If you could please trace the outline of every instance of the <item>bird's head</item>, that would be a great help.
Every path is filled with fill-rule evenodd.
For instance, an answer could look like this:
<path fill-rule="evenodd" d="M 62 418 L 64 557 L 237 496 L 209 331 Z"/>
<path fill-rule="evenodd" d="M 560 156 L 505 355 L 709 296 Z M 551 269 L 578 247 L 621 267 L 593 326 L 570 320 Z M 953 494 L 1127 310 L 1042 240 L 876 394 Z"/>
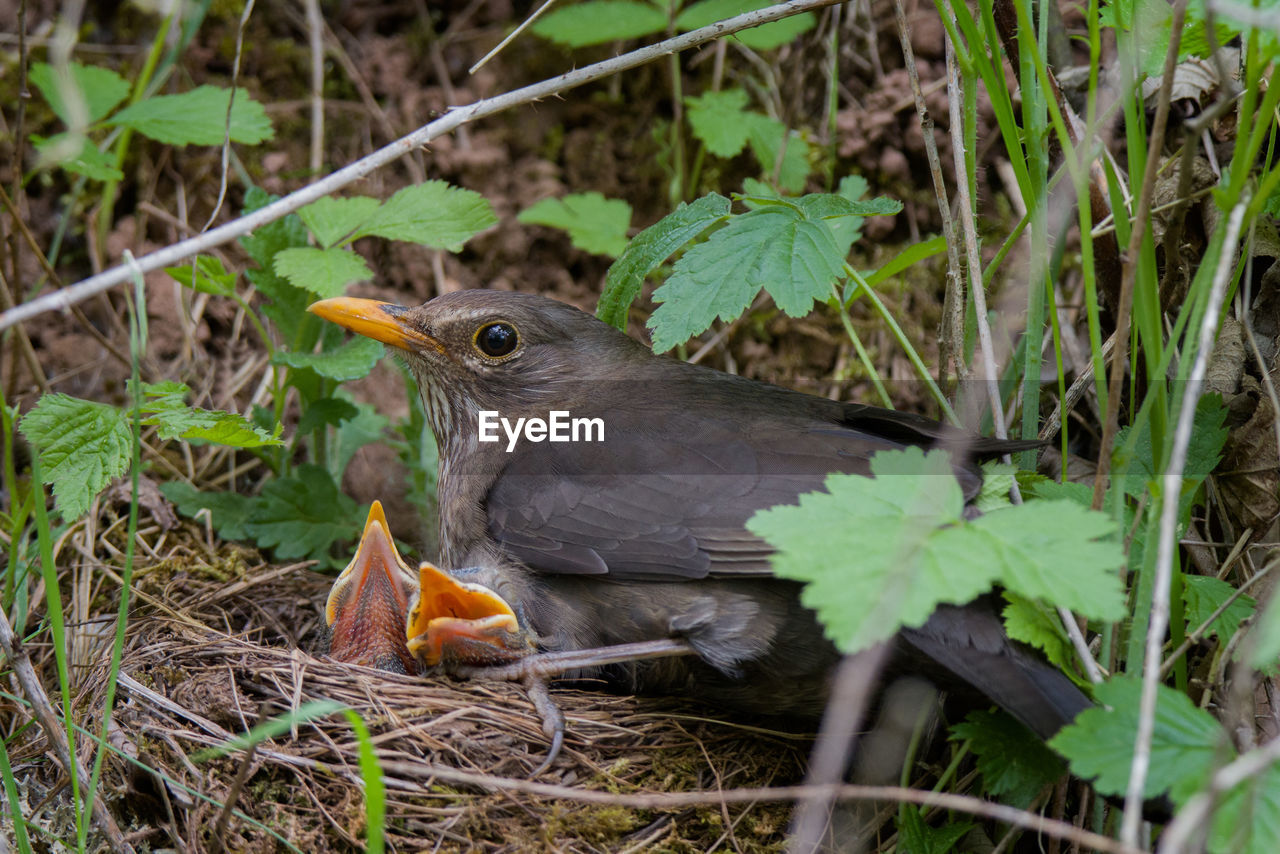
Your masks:
<path fill-rule="evenodd" d="M 409 651 L 425 665 L 489 665 L 513 661 L 533 652 L 535 648 L 533 637 L 523 626 L 512 606 L 493 590 L 477 583 L 469 583 L 424 561 L 419 565 L 419 589 L 410 599 L 405 632 Z"/>
<path fill-rule="evenodd" d="M 415 376 L 438 439 L 447 440 L 454 431 L 474 427 L 479 410 L 492 410 L 511 417 L 565 407 L 590 399 L 592 386 L 627 373 L 623 364 L 647 357 L 649 350 L 586 312 L 538 295 L 470 289 L 447 294 L 412 308 L 374 300 L 345 297 L 321 300 L 308 309 L 323 318 L 394 347 L 403 354 Z"/>

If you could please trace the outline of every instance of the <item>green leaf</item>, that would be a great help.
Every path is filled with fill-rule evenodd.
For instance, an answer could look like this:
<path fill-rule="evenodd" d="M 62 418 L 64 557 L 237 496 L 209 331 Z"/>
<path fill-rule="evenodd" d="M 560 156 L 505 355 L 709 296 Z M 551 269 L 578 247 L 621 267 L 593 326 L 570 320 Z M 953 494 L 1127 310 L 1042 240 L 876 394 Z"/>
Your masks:
<path fill-rule="evenodd" d="M 94 180 L 108 181 L 123 179 L 123 173 L 115 165 L 114 157 L 98 149 L 89 138 L 71 133 L 64 133 L 45 139 L 33 134 L 32 139 L 40 156 L 40 166 L 55 164 L 69 172 Z"/>
<path fill-rule="evenodd" d="M 202 255 L 197 257 L 193 273 L 193 265 L 166 267 L 165 271 L 180 284 L 200 292 L 218 296 L 227 297 L 234 295 L 236 274 L 227 271 L 219 259 L 209 255 Z"/>
<path fill-rule="evenodd" d="M 445 181 L 433 180 L 399 190 L 378 209 L 356 232 L 351 239 L 374 235 L 388 239 L 417 243 L 430 247 L 457 252 L 468 239 L 496 223 L 497 219 L 486 199 L 478 193 L 449 185 Z"/>
<path fill-rule="evenodd" d="M 1182 510 L 1189 510 L 1190 501 L 1202 482 L 1217 467 L 1228 432 L 1224 427 L 1227 411 L 1219 394 L 1206 394 L 1198 401 L 1193 422 L 1192 437 L 1187 453 L 1182 492 Z M 1155 481 L 1163 469 L 1164 460 L 1155 460 L 1150 431 L 1150 420 L 1142 422 L 1134 447 L 1124 487 L 1127 493 L 1140 498 L 1146 490 L 1149 482 Z M 1117 433 L 1115 448 L 1122 448 L 1127 444 L 1131 428 L 1125 428 Z M 1166 442 L 1165 455 L 1170 450 Z"/>
<path fill-rule="evenodd" d="M 1117 570 L 1125 560 L 1122 545 L 1113 538 L 1117 527 L 1111 517 L 1067 501 L 1038 500 L 991 512 L 969 522 L 967 526 L 984 540 L 985 559 L 997 568 L 1002 586 L 1024 596 L 1043 599 L 1092 618 L 1113 621 L 1121 619 L 1126 614 L 1124 592 Z"/>
<path fill-rule="evenodd" d="M 773 22 L 760 25 L 740 31 L 733 36 L 753 50 L 770 50 L 791 42 L 800 35 L 812 29 L 816 23 L 816 18 L 812 13 L 804 12 Z"/>
<path fill-rule="evenodd" d="M 257 509 L 257 497 L 221 492 L 203 492 L 182 481 L 171 481 L 161 485 L 161 491 L 169 501 L 173 502 L 181 514 L 193 519 L 203 510 L 209 510 L 211 524 L 221 538 L 227 540 L 244 540 L 250 537 L 247 526 Z"/>
<path fill-rule="evenodd" d="M 663 31 L 667 25 L 667 16 L 662 10 L 650 4 L 625 0 L 590 0 L 592 1 L 557 9 L 539 19 L 531 28 L 533 33 L 562 45 L 573 48 L 641 37 Z"/>
<path fill-rule="evenodd" d="M 128 415 L 116 407 L 55 393 L 44 395 L 33 409 L 22 418 L 19 429 L 29 442 L 38 449 L 45 483 L 52 484 L 58 510 L 65 520 L 71 521 L 84 514 L 95 496 L 128 468 L 131 457 L 132 439 Z"/>
<path fill-rule="evenodd" d="M 700 28 L 748 12 L 773 6 L 774 0 L 703 0 L 684 9 L 675 21 L 676 29 L 682 32 Z M 817 21 L 811 13 L 806 12 L 777 21 L 739 31 L 732 36 L 754 50 L 769 50 L 791 41 L 798 35 L 811 29 Z"/>
<path fill-rule="evenodd" d="M 881 282 L 926 259 L 946 252 L 946 239 L 941 236 L 936 236 L 922 242 L 909 246 L 891 259 L 877 270 L 866 276 L 868 286 L 874 288 Z"/>
<path fill-rule="evenodd" d="M 1142 684 L 1138 678 L 1123 676 L 1095 685 L 1095 696 L 1101 705 L 1081 712 L 1074 721 L 1049 741 L 1049 746 L 1067 758 L 1073 773 L 1084 778 L 1094 778 L 1094 785 L 1101 793 L 1120 796 L 1126 793 L 1136 734 Z M 1194 706 L 1186 695 L 1160 684 L 1151 747 L 1151 760 L 1143 798 L 1153 798 L 1168 792 L 1180 804 L 1205 783 L 1213 768 L 1235 754 L 1224 730 L 1209 713 Z"/>
<path fill-rule="evenodd" d="M 299 558 L 324 560 L 335 542 L 353 538 L 359 534 L 363 518 L 353 500 L 341 493 L 327 471 L 322 467 L 310 464 L 297 467 L 296 476 L 271 480 L 264 487 L 253 516 L 246 524 L 247 531 L 260 546 L 272 548 L 277 559 L 285 560 Z"/>
<path fill-rule="evenodd" d="M 876 454 L 870 462 L 874 478 L 837 474 L 827 476 L 826 492 L 801 495 L 798 506 L 780 506 L 755 513 L 746 527 L 776 549 L 771 564 L 779 577 L 806 582 L 800 600 L 816 612 L 827 636 L 845 653 L 855 652 L 892 636 L 902 626 L 921 626 L 941 602 L 965 603 L 990 588 L 997 569 L 971 548 L 974 538 L 962 523 L 965 501 L 947 454 L 913 448 Z"/>
<path fill-rule="evenodd" d="M 355 404 L 345 399 L 334 397 L 327 397 L 312 401 L 301 414 L 296 431 L 300 435 L 304 435 L 326 425 L 338 425 L 355 417 L 359 412 Z"/>
<path fill-rule="evenodd" d="M 87 123 L 93 123 L 102 118 L 127 97 L 130 87 L 126 80 L 110 69 L 73 62 L 68 65 L 70 75 L 66 84 L 74 88 L 70 91 L 64 90 L 53 67 L 46 63 L 33 63 L 29 72 L 29 80 L 41 93 L 55 114 L 69 127 L 75 127 L 76 123 L 69 100 L 82 97 L 87 114 L 82 118 Z"/>
<path fill-rule="evenodd" d="M 807 218 L 796 206 L 770 205 L 734 217 L 706 241 L 689 249 L 676 264 L 672 276 L 654 293 L 654 300 L 661 304 L 649 320 L 655 352 L 662 352 L 706 330 L 717 317 L 730 322 L 742 314 L 762 287 L 768 290 L 782 310 L 797 318 L 809 313 L 815 300 L 826 300 L 832 285 L 843 272 L 843 261 L 826 222 Z"/>
<path fill-rule="evenodd" d="M 809 171 L 809 145 L 799 134 L 789 131 L 783 123 L 775 119 L 755 113 L 748 113 L 752 118 L 749 141 L 765 177 L 772 182 L 777 171 L 777 185 L 789 193 L 798 193 L 803 190 Z M 778 158 L 781 150 L 782 159 L 779 169 Z"/>
<path fill-rule="evenodd" d="M 330 445 L 331 470 L 339 479 L 345 471 L 353 455 L 361 448 L 372 443 L 386 440 L 385 431 L 390 421 L 378 412 L 373 405 L 360 403 L 355 405 L 356 411 L 355 416 L 342 422 L 337 428 L 335 439 Z"/>
<path fill-rule="evenodd" d="M 1211 854 L 1272 854 L 1280 837 L 1280 764 L 1272 764 L 1266 771 L 1241 783 L 1223 797 L 1212 814 L 1212 825 L 1208 847 Z"/>
<path fill-rule="evenodd" d="M 274 258 L 273 269 L 276 274 L 285 278 L 293 285 L 321 298 L 339 297 L 348 285 L 358 281 L 371 279 L 373 274 L 362 257 L 352 250 L 336 248 L 322 249 L 311 247 L 296 247 L 279 251 Z"/>
<path fill-rule="evenodd" d="M 517 218 L 520 223 L 543 225 L 565 230 L 576 247 L 586 252 L 617 257 L 626 249 L 628 241 L 626 234 L 629 229 L 632 211 L 630 205 L 625 201 L 605 198 L 601 193 L 593 192 L 569 195 L 559 199 L 547 198 L 522 211 Z"/>
<path fill-rule="evenodd" d="M 1002 613 L 1006 631 L 1009 637 L 1040 649 L 1050 661 L 1060 669 L 1070 674 L 1075 672 L 1078 664 L 1076 654 L 1062 626 L 1056 610 L 1045 604 L 1029 598 L 1005 591 L 1004 595 L 1007 603 Z"/>
<path fill-rule="evenodd" d="M 160 437 L 165 440 L 176 439 L 204 441 L 231 447 L 246 448 L 283 445 L 280 439 L 281 425 L 276 424 L 273 434 L 263 430 L 236 413 L 190 407 L 185 404 L 184 399 L 189 390 L 186 385 L 172 381 L 155 384 L 144 384 L 143 424 L 157 427 Z"/>
<path fill-rule="evenodd" d="M 307 230 L 302 221 L 295 213 L 261 226 L 240 239 L 240 243 L 254 261 L 264 269 L 271 269 L 274 256 L 283 249 L 295 247 L 304 247 L 308 245 Z M 250 214 L 280 199 L 257 187 L 250 187 L 246 193 L 243 214 Z"/>
<path fill-rule="evenodd" d="M 1017 465 L 988 461 L 982 465 L 982 473 L 983 477 L 981 490 L 974 503 L 978 510 L 986 512 L 1012 506 L 1009 496 L 1017 470 Z"/>
<path fill-rule="evenodd" d="M 744 112 L 749 98 L 744 90 L 735 88 L 717 92 L 708 92 L 700 96 L 685 98 L 690 127 L 695 137 L 701 141 L 710 153 L 720 157 L 734 157 L 746 146 L 750 133 L 758 115 Z"/>
<path fill-rule="evenodd" d="M 936 828 L 926 824 L 918 807 L 914 805 L 904 805 L 899 811 L 898 826 L 903 846 L 908 854 L 949 854 L 957 844 L 975 825 L 970 822 L 948 823 Z"/>
<path fill-rule="evenodd" d="M 968 713 L 964 721 L 951 728 L 951 740 L 968 739 L 986 790 L 1007 803 L 1020 809 L 1027 809 L 1035 797 L 1047 786 L 1055 782 L 1066 770 L 1065 764 L 1031 731 L 1004 713 L 983 711 Z"/>
<path fill-rule="evenodd" d="M 698 236 L 713 224 L 721 221 L 729 215 L 730 200 L 716 193 L 711 193 L 687 205 L 683 203 L 674 211 L 634 237 L 619 258 L 609 269 L 597 312 L 599 318 L 625 331 L 629 306 L 640 293 L 645 277 L 681 247 Z"/>
<path fill-rule="evenodd" d="M 231 90 L 205 85 L 188 92 L 176 95 L 158 95 L 133 104 L 116 114 L 108 123 L 129 127 L 142 134 L 163 143 L 180 146 L 188 144 L 207 145 L 222 145 L 227 131 L 227 113 Z M 272 138 L 274 134 L 269 120 L 262 105 L 251 97 L 247 91 L 238 89 L 231 109 L 230 138 L 233 143 L 255 144 Z"/>
<path fill-rule="evenodd" d="M 1252 652 L 1250 658 L 1250 667 L 1274 675 L 1280 667 L 1280 596 L 1273 592 L 1267 606 L 1259 615 L 1246 644 L 1252 644 Z"/>
<path fill-rule="evenodd" d="M 675 28 L 682 32 L 696 29 L 749 12 L 773 6 L 774 0 L 701 0 L 684 8 L 675 20 Z"/>
<path fill-rule="evenodd" d="M 1213 577 L 1186 575 L 1184 579 L 1183 596 L 1186 607 L 1187 631 L 1193 631 L 1198 628 L 1225 602 L 1237 591 L 1232 585 Z M 1230 639 L 1237 631 L 1242 621 L 1253 614 L 1257 601 L 1246 595 L 1240 595 L 1210 626 L 1206 635 L 1215 635 L 1224 641 Z"/>
<path fill-rule="evenodd" d="M 280 219 L 260 227 L 251 234 L 241 238 L 240 242 L 259 267 L 245 271 L 246 277 L 268 302 L 262 309 L 262 313 L 273 321 L 283 340 L 296 340 L 303 324 L 316 320 L 304 310 L 315 298 L 310 292 L 294 286 L 273 271 L 274 257 L 287 248 L 307 247 L 308 231 L 297 214 L 290 214 Z M 251 187 L 246 193 L 244 213 L 251 213 L 278 199 L 259 188 Z"/>
<path fill-rule="evenodd" d="M 344 198 L 324 197 L 300 209 L 297 214 L 323 247 L 328 248 L 355 232 L 360 225 L 370 218 L 380 206 L 378 199 L 362 196 Z"/>
<path fill-rule="evenodd" d="M 365 377 L 384 354 L 383 344 L 367 337 L 355 337 L 337 348 L 317 353 L 306 353 L 278 350 L 272 356 L 272 363 L 299 369 L 311 369 L 322 376 L 342 382 Z"/>

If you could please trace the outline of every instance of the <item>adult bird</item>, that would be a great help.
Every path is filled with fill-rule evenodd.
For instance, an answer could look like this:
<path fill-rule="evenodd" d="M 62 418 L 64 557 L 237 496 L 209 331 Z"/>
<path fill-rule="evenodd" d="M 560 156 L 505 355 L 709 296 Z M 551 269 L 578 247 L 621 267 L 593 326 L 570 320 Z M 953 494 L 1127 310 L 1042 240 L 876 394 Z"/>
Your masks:
<path fill-rule="evenodd" d="M 770 547 L 744 528 L 753 513 L 819 489 L 830 472 L 868 473 L 873 453 L 910 446 L 949 447 L 967 500 L 977 497 L 982 479 L 972 461 L 1030 446 L 962 435 L 926 418 L 865 405 L 831 401 L 663 357 L 585 312 L 537 295 L 475 290 L 446 294 L 414 308 L 365 299 L 337 298 L 315 303 L 311 312 L 400 350 L 415 377 L 439 448 L 440 543 L 446 567 L 469 567 L 464 580 L 491 590 L 512 606 L 521 633 L 549 651 L 582 650 L 669 637 L 687 640 L 697 656 L 634 662 L 615 672 L 632 691 L 689 695 L 751 712 L 814 718 L 822 714 L 837 653 L 799 599 L 799 585 L 770 574 Z M 902 629 L 893 642 L 889 669 L 923 675 L 949 690 L 990 699 L 1046 739 L 1091 703 L 1074 683 L 1033 650 L 1008 638 L 991 599 L 940 606 L 923 627 Z M 552 441 L 558 417 L 564 435 L 578 441 Z M 440 632 L 432 645 L 441 658 Z M 473 647 L 484 631 L 467 636 Z"/>

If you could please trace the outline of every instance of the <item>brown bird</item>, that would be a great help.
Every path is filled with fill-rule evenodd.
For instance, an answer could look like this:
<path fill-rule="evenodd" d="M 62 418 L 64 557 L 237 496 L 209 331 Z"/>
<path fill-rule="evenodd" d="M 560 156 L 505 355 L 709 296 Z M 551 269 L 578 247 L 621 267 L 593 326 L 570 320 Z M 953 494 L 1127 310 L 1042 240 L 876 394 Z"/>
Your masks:
<path fill-rule="evenodd" d="M 953 470 L 969 501 L 981 490 L 981 476 L 971 461 L 1033 446 L 965 436 L 919 416 L 819 398 L 659 356 L 589 314 L 540 296 L 484 291 L 448 293 L 416 308 L 352 298 L 323 300 L 310 311 L 401 350 L 417 380 L 440 451 L 439 494 L 442 561 L 459 577 L 509 602 L 518 624 L 512 648 L 531 638 L 544 650 L 566 651 L 669 638 L 686 640 L 697 656 L 634 662 L 612 672 L 630 690 L 694 696 L 750 712 L 815 718 L 824 706 L 837 653 L 799 599 L 799 584 L 771 576 L 769 546 L 744 529 L 754 512 L 820 489 L 828 472 L 868 473 L 872 453 L 909 446 L 948 446 L 960 461 Z M 903 629 L 895 640 L 890 668 L 922 675 L 949 689 L 995 702 L 1045 738 L 1091 703 L 1075 685 L 1033 650 L 1007 638 L 994 603 L 984 599 L 965 605 L 942 605 L 922 627 Z M 553 442 L 557 411 L 566 436 L 581 427 L 577 442 Z M 604 436 L 589 435 L 597 418 Z"/>

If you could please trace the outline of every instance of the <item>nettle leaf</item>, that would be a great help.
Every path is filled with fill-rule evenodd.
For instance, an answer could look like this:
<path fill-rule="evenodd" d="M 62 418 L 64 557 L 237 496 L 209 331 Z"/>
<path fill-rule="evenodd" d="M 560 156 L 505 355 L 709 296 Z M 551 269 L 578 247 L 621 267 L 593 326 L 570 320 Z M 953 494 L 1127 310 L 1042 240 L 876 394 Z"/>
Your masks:
<path fill-rule="evenodd" d="M 307 464 L 297 467 L 296 476 L 271 480 L 264 486 L 251 519 L 244 525 L 249 534 L 260 546 L 272 548 L 278 559 L 302 558 L 324 560 L 334 542 L 351 539 L 359 534 L 363 517 L 354 501 L 340 492 L 327 471 L 321 466 Z"/>
<path fill-rule="evenodd" d="M 962 525 L 965 500 L 947 454 L 913 448 L 876 454 L 870 462 L 874 478 L 840 474 L 828 475 L 824 492 L 801 495 L 798 506 L 779 506 L 756 513 L 747 523 L 748 529 L 777 549 L 771 561 L 777 576 L 805 582 L 801 602 L 816 611 L 826 634 L 844 653 L 856 652 L 893 635 L 902 626 L 921 626 L 941 602 L 966 603 L 990 587 L 997 574 L 971 530 Z"/>
<path fill-rule="evenodd" d="M 273 271 L 274 257 L 286 249 L 307 247 L 308 232 L 298 215 L 290 214 L 256 229 L 253 233 L 241 238 L 240 242 L 259 267 L 245 271 L 246 277 L 259 293 L 269 301 L 262 309 L 262 313 L 273 321 L 283 340 L 295 340 L 302 325 L 314 319 L 305 310 L 315 297 L 306 290 L 296 287 Z M 259 188 L 251 187 L 246 193 L 244 213 L 251 213 L 278 199 Z"/>
<path fill-rule="evenodd" d="M 92 499 L 114 479 L 125 472 L 131 459 L 132 437 L 127 414 L 115 407 L 56 393 L 44 395 L 35 407 L 23 417 L 20 423 L 20 431 L 38 451 L 44 482 L 52 484 L 58 510 L 65 520 L 75 519 L 87 512 Z"/>
<path fill-rule="evenodd" d="M 350 283 L 373 278 L 373 274 L 362 256 L 351 250 L 336 248 L 321 249 L 312 247 L 296 247 L 281 250 L 275 254 L 273 264 L 274 273 L 288 280 L 291 284 L 321 298 L 339 297 Z"/>
<path fill-rule="evenodd" d="M 283 445 L 279 437 L 283 426 L 276 424 L 273 433 L 263 430 L 236 413 L 190 407 L 183 401 L 190 390 L 185 384 L 170 381 L 154 384 L 144 384 L 143 421 L 144 425 L 157 427 L 160 437 L 165 440 L 177 439 L 201 441 L 241 448 L 248 448 Z"/>
<path fill-rule="evenodd" d="M 213 256 L 203 255 L 197 257 L 195 264 L 168 267 L 164 270 L 180 284 L 200 292 L 223 297 L 230 297 L 235 293 L 236 273 L 227 271 L 219 259 Z"/>
<path fill-rule="evenodd" d="M 666 30 L 667 14 L 652 4 L 627 0 L 591 0 L 587 2 L 558 9 L 540 18 L 530 27 L 533 33 L 562 45 L 573 48 L 641 37 Z"/>
<path fill-rule="evenodd" d="M 497 219 L 488 201 L 478 193 L 450 185 L 445 181 L 433 180 L 400 189 L 363 223 L 351 239 L 367 236 L 379 236 L 387 239 L 418 243 L 429 247 L 457 252 L 465 242 L 478 233 L 497 223 Z"/>
<path fill-rule="evenodd" d="M 302 221 L 296 214 L 290 214 L 257 228 L 250 234 L 240 238 L 240 244 L 260 267 L 270 270 L 275 255 L 282 250 L 293 247 L 304 247 L 308 245 L 307 230 Z M 280 199 L 257 187 L 251 187 L 246 193 L 243 214 L 250 214 Z"/>
<path fill-rule="evenodd" d="M 710 153 L 720 157 L 735 157 L 746 145 L 756 118 L 744 111 L 749 97 L 744 90 L 735 88 L 717 92 L 708 92 L 700 96 L 685 98 L 690 127 L 695 137 L 701 141 Z"/>
<path fill-rule="evenodd" d="M 772 182 L 776 171 L 778 186 L 789 193 L 798 193 L 803 190 L 809 171 L 809 145 L 798 133 L 789 131 L 783 123 L 770 117 L 755 113 L 745 113 L 751 120 L 748 140 L 764 175 Z"/>
<path fill-rule="evenodd" d="M 210 523 L 221 538 L 227 540 L 244 540 L 250 537 L 247 526 L 257 509 L 258 501 L 256 497 L 224 492 L 203 492 L 183 481 L 172 481 L 161 484 L 160 488 L 165 497 L 175 505 L 181 514 L 190 518 L 196 518 L 203 509 L 210 513 Z"/>
<path fill-rule="evenodd" d="M 986 512 L 1011 506 L 1009 495 L 1018 469 L 1016 465 L 991 461 L 982 464 L 982 486 L 979 494 L 974 501 L 974 505 L 981 511 Z"/>
<path fill-rule="evenodd" d="M 356 414 L 338 425 L 334 439 L 329 445 L 330 471 L 335 472 L 339 478 L 356 452 L 372 443 L 386 440 L 385 431 L 390 422 L 387 418 L 379 413 L 372 404 L 355 404 Z"/>
<path fill-rule="evenodd" d="M 753 50 L 770 50 L 791 42 L 800 35 L 812 29 L 816 24 L 816 18 L 811 12 L 803 12 L 777 21 L 760 25 L 740 31 L 733 36 Z"/>
<path fill-rule="evenodd" d="M 1193 631 L 1201 625 L 1237 591 L 1232 585 L 1213 577 L 1186 575 L 1184 579 L 1183 597 L 1186 608 L 1185 614 L 1188 631 Z M 1223 640 L 1230 639 L 1239 628 L 1242 621 L 1252 615 L 1256 606 L 1256 600 L 1246 595 L 1241 595 L 1210 625 L 1207 634 L 1217 636 Z"/>
<path fill-rule="evenodd" d="M 346 198 L 325 197 L 300 209 L 298 215 L 323 248 L 329 248 L 356 231 L 358 227 L 371 217 L 381 204 L 376 198 L 359 196 Z"/>
<path fill-rule="evenodd" d="M 965 720 L 951 728 L 951 740 L 968 739 L 986 790 L 1012 806 L 1025 810 L 1045 787 L 1055 782 L 1066 770 L 1065 763 L 1044 744 L 1035 734 L 1006 714 L 997 712 L 978 711 L 967 714 Z"/>
<path fill-rule="evenodd" d="M 188 144 L 207 145 L 222 145 L 227 133 L 227 115 L 231 94 L 230 90 L 208 85 L 203 85 L 184 94 L 154 96 L 127 107 L 112 118 L 108 124 L 126 126 L 159 142 L 180 146 Z M 237 89 L 230 117 L 230 140 L 237 143 L 254 144 L 273 138 L 274 132 L 262 104 L 253 99 L 246 90 Z"/>
<path fill-rule="evenodd" d="M 311 369 L 322 376 L 342 382 L 361 378 L 367 375 L 384 354 L 383 344 L 367 337 L 356 337 L 333 349 L 315 353 L 306 353 L 278 350 L 273 354 L 272 363 L 299 369 Z"/>
<path fill-rule="evenodd" d="M 605 198 L 601 193 L 593 192 L 569 195 L 559 199 L 548 198 L 539 201 L 519 214 L 516 219 L 523 224 L 544 225 L 565 230 L 576 247 L 587 252 L 617 257 L 625 251 L 628 243 L 627 234 L 632 214 L 630 205 L 622 200 Z"/>
<path fill-rule="evenodd" d="M 1258 618 L 1246 643 L 1253 645 L 1249 663 L 1252 668 L 1274 675 L 1280 667 L 1280 596 L 1273 593 L 1269 602 Z"/>
<path fill-rule="evenodd" d="M 716 22 L 773 5 L 774 0 L 704 0 L 686 7 L 676 18 L 675 27 L 682 32 L 700 28 Z M 742 30 L 731 36 L 754 50 L 768 50 L 792 41 L 796 36 L 811 29 L 816 23 L 815 17 L 807 12 L 777 21 Z"/>
<path fill-rule="evenodd" d="M 1212 823 L 1208 848 L 1211 854 L 1270 854 L 1276 850 L 1276 840 L 1280 838 L 1280 764 L 1273 763 L 1266 771 L 1246 780 L 1222 797 L 1212 815 Z"/>
<path fill-rule="evenodd" d="M 55 164 L 69 172 L 94 180 L 121 180 L 124 174 L 115 166 L 115 157 L 98 149 L 88 137 L 68 132 L 45 139 L 33 134 L 32 139 L 40 156 L 40 166 Z"/>
<path fill-rule="evenodd" d="M 297 426 L 297 433 L 301 435 L 309 433 L 325 425 L 337 425 L 352 418 L 356 417 L 359 412 L 355 404 L 345 399 L 334 397 L 326 397 L 311 402 L 302 413 Z"/>
<path fill-rule="evenodd" d="M 1227 411 L 1219 394 L 1206 394 L 1198 401 L 1194 417 L 1191 441 L 1188 447 L 1182 490 L 1182 510 L 1189 509 L 1189 503 L 1202 482 L 1216 467 L 1221 458 L 1223 448 L 1228 432 L 1225 427 Z M 1124 486 L 1125 492 L 1138 498 L 1146 491 L 1148 482 L 1156 480 L 1161 473 L 1161 460 L 1155 460 L 1149 421 L 1144 421 L 1136 439 Z M 1117 433 L 1115 447 L 1120 448 L 1127 444 L 1132 428 L 1124 428 Z"/>
<path fill-rule="evenodd" d="M 699 236 L 712 225 L 725 219 L 730 211 L 730 200 L 716 193 L 711 193 L 687 205 L 683 203 L 674 211 L 634 237 L 607 273 L 604 289 L 597 308 L 599 318 L 625 332 L 629 306 L 640 294 L 645 277 L 663 263 L 682 246 Z"/>
<path fill-rule="evenodd" d="M 67 96 L 75 97 L 77 93 L 83 99 L 86 115 L 81 118 L 87 123 L 96 122 L 107 114 L 127 97 L 130 87 L 127 81 L 111 69 L 72 62 L 68 64 L 69 78 L 66 82 L 78 91 L 65 92 L 54 67 L 46 63 L 33 63 L 29 71 L 29 80 L 41 93 L 55 114 L 69 127 L 74 127 L 76 123 Z"/>
<path fill-rule="evenodd" d="M 1142 683 L 1138 678 L 1123 676 L 1095 685 L 1095 697 L 1101 705 L 1081 712 L 1074 721 L 1049 740 L 1049 747 L 1066 757 L 1074 774 L 1083 778 L 1093 778 L 1094 787 L 1104 794 L 1120 796 L 1126 793 L 1136 734 Z M 1149 771 L 1146 779 L 1144 798 L 1153 798 L 1169 792 L 1176 802 L 1181 803 L 1205 783 L 1214 767 L 1235 755 L 1229 739 L 1219 723 L 1207 712 L 1196 707 L 1186 695 L 1160 684 L 1158 695 Z"/>
<path fill-rule="evenodd" d="M 1066 635 L 1056 611 L 1047 605 L 1029 598 L 1005 591 L 1004 595 L 1007 603 L 1002 612 L 1006 633 L 1012 638 L 1040 649 L 1053 664 L 1069 674 L 1076 671 L 1077 657 L 1069 639 Z"/>
<path fill-rule="evenodd" d="M 779 307 L 795 318 L 808 314 L 815 300 L 825 300 L 843 271 L 844 260 L 825 221 L 808 217 L 800 205 L 781 204 L 764 206 L 733 217 L 705 242 L 692 247 L 678 260 L 670 278 L 654 292 L 654 300 L 661 304 L 649 320 L 655 352 L 662 352 L 706 330 L 717 317 L 730 322 L 745 311 L 761 288 L 767 289 Z"/>
<path fill-rule="evenodd" d="M 1047 501 L 1041 500 L 990 512 L 966 524 L 983 539 L 987 559 L 997 567 L 1002 585 L 1007 589 L 1025 596 L 1052 602 L 1089 617 L 1109 621 L 1121 620 L 1126 612 L 1123 586 L 1117 571 L 1125 559 L 1122 546 L 1114 537 L 1116 526 L 1111 517 L 1082 507 L 1070 501 Z"/>
<path fill-rule="evenodd" d="M 950 854 L 959 842 L 975 825 L 971 822 L 947 822 L 938 827 L 929 826 L 922 817 L 920 808 L 914 805 L 904 804 L 898 815 L 897 825 L 903 847 L 910 854 Z"/>

